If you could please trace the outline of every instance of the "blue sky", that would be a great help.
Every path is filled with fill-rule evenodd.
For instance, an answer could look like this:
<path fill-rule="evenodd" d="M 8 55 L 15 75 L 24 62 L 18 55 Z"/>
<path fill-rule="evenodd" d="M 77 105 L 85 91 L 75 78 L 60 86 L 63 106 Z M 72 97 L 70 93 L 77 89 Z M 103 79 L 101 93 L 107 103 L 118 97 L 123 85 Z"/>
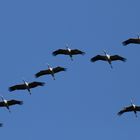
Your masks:
<path fill-rule="evenodd" d="M 0 128 L 1 134 L 1 139 L 18 139 L 23 140 L 28 139 L 33 140 L 43 139 L 54 140 L 58 139 L 63 140 L 79 140 L 108 139 L 125 139 L 129 140 L 134 139 L 138 139 L 140 126 L 140 117 L 136 118 L 132 112 L 119 117 L 117 113 L 122 107 L 130 104 L 130 99 L 133 98 L 135 104 L 140 105 L 140 98 L 139 73 L 140 69 L 139 62 L 140 45 L 130 45 L 127 47 L 122 46 L 122 41 L 132 37 L 136 37 L 140 32 L 139 26 L 140 22 L 139 16 L 140 10 L 139 6 L 140 2 L 137 0 L 130 1 L 94 0 L 58 0 L 23 0 L 25 1 L 14 0 L 0 1 L 0 41 L 1 51 L 0 56 L 1 64 L 0 84 L 1 82 L 0 93 L 7 99 L 16 99 L 25 101 L 22 106 L 15 106 L 11 107 L 11 114 L 5 108 L 1 108 L 0 113 L 0 120 L 5 126 Z M 114 69 L 111 69 L 107 63 L 101 62 L 91 63 L 90 58 L 98 54 L 103 54 L 102 50 L 106 50 L 110 54 L 118 54 L 128 59 L 126 63 L 120 62 L 113 62 Z M 22 77 L 29 82 L 34 81 L 39 81 L 46 82 L 46 86 L 32 90 L 32 95 L 30 96 L 27 91 L 17 91 L 10 93 L 7 87 L 17 84 L 22 83 Z M 75 56 L 72 62 L 69 57 L 63 56 L 58 56 L 54 57 L 51 53 L 55 50 L 61 48 L 65 48 L 65 44 L 69 44 L 69 48 L 76 48 L 86 52 L 85 56 Z M 49 63 L 52 67 L 61 66 L 68 68 L 66 72 L 56 74 L 56 80 L 54 81 L 51 76 L 46 76 L 35 79 L 34 74 L 39 71 L 47 68 L 46 63 Z"/>

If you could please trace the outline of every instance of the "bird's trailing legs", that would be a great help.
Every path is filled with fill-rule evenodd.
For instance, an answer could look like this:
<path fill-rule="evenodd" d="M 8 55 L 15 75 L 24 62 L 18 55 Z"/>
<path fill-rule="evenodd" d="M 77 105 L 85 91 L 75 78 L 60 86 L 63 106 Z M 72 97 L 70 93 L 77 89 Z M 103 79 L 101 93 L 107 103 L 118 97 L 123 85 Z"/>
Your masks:
<path fill-rule="evenodd" d="M 8 105 L 6 107 L 8 110 L 10 114 L 11 112 L 11 111 Z"/>
<path fill-rule="evenodd" d="M 55 77 L 53 72 L 51 75 L 53 78 L 54 81 L 55 79 Z"/>
<path fill-rule="evenodd" d="M 137 112 L 135 110 L 134 113 L 137 119 L 138 115 L 137 117 Z"/>
<path fill-rule="evenodd" d="M 27 88 L 28 91 L 31 96 L 31 92 L 30 88 Z"/>
<path fill-rule="evenodd" d="M 112 69 L 113 69 L 112 63 L 110 61 L 109 64 Z"/>
<path fill-rule="evenodd" d="M 71 54 L 70 57 L 71 61 L 73 61 L 73 58 Z"/>

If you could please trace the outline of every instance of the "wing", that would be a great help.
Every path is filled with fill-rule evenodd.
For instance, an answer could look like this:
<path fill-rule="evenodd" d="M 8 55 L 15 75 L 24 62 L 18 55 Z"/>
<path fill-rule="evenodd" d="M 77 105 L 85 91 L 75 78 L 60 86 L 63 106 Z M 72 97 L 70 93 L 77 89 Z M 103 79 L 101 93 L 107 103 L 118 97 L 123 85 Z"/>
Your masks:
<path fill-rule="evenodd" d="M 136 106 L 135 110 L 136 108 L 136 111 L 140 111 L 140 106 Z"/>
<path fill-rule="evenodd" d="M 39 86 L 44 86 L 46 84 L 43 82 L 33 82 L 29 83 L 29 88 L 33 88 Z"/>
<path fill-rule="evenodd" d="M 66 71 L 66 68 L 64 68 L 59 66 L 55 68 L 53 68 L 53 72 L 56 73 L 62 71 Z"/>
<path fill-rule="evenodd" d="M 74 55 L 80 54 L 83 55 L 86 53 L 77 49 L 73 49 L 72 51 L 71 49 L 71 54 Z"/>
<path fill-rule="evenodd" d="M 61 54 L 68 55 L 69 53 L 69 51 L 67 50 L 61 49 L 59 49 L 55 51 L 51 54 L 55 56 Z"/>
<path fill-rule="evenodd" d="M 17 105 L 22 105 L 23 103 L 23 101 L 13 100 L 9 100 L 8 103 L 9 106 L 19 104 Z"/>
<path fill-rule="evenodd" d="M 117 115 L 122 115 L 123 113 L 133 111 L 134 110 L 133 106 L 128 106 L 130 107 L 125 107 L 117 113 L 119 114 Z"/>
<path fill-rule="evenodd" d="M 135 44 L 140 44 L 140 39 L 138 38 L 131 38 L 121 43 L 125 46 L 132 43 Z"/>
<path fill-rule="evenodd" d="M 34 75 L 36 76 L 34 77 L 39 77 L 44 75 L 51 74 L 51 72 L 48 68 L 47 70 L 42 70 Z"/>
<path fill-rule="evenodd" d="M 114 56 L 110 56 L 111 61 L 114 61 L 119 60 L 125 62 L 126 60 L 127 59 L 118 55 L 112 55 Z"/>
<path fill-rule="evenodd" d="M 21 85 L 16 85 L 9 87 L 9 91 L 19 90 L 23 90 L 26 89 L 26 85 L 24 84 L 19 84 Z"/>
<path fill-rule="evenodd" d="M 2 101 L 1 103 L 0 101 L 0 107 L 4 107 L 5 105 L 6 104 Z"/>
<path fill-rule="evenodd" d="M 94 62 L 100 60 L 106 61 L 106 57 L 105 56 L 97 55 L 95 57 L 91 58 L 91 62 Z"/>

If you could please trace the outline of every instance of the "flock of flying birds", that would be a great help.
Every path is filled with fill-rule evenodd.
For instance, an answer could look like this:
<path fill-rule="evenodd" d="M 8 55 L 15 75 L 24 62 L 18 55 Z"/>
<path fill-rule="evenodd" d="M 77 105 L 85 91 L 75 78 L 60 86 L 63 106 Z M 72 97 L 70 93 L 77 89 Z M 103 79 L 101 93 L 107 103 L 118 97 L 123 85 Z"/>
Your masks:
<path fill-rule="evenodd" d="M 91 58 L 91 62 L 95 62 L 100 60 L 105 61 L 107 61 L 111 68 L 113 68 L 112 63 L 112 61 L 120 61 L 125 62 L 126 60 L 127 59 L 119 55 L 110 55 L 105 52 L 107 51 L 103 51 L 104 53 L 104 55 L 97 55 Z M 23 80 L 23 84 L 19 84 L 9 87 L 9 91 L 12 92 L 16 90 L 27 90 L 31 96 L 31 89 L 39 86 L 43 86 L 46 84 L 43 82 L 38 82 L 36 81 L 28 83 L 27 81 Z M 83 55 L 86 53 L 82 51 L 77 49 L 71 49 L 67 47 L 65 48 L 67 49 L 59 49 L 53 52 L 52 54 L 53 56 L 62 55 L 67 55 L 69 56 L 72 61 L 73 59 L 73 55 Z M 48 65 L 48 69 L 42 70 L 36 73 L 35 76 L 37 78 L 41 76 L 47 75 L 51 75 L 54 80 L 55 80 L 55 73 L 60 73 L 58 72 L 66 71 L 66 68 L 59 66 L 53 68 Z M 2 100 L 0 103 L 0 107 L 6 107 L 10 113 L 10 106 L 15 105 L 22 105 L 23 103 L 23 101 L 15 100 L 16 99 L 8 100 L 4 99 L 4 97 L 0 95 L 0 96 Z M 134 112 L 136 117 L 137 117 L 137 111 L 140 111 L 140 106 L 136 106 L 136 105 L 132 103 L 132 99 L 131 101 L 131 105 L 123 108 L 123 109 L 118 112 L 118 115 L 121 115 L 126 112 Z M 121 43 L 125 46 L 129 44 L 140 44 L 140 39 L 138 35 L 138 38 L 131 38 Z M 0 123 L 0 127 L 4 126 L 2 125 L 4 124 Z"/>

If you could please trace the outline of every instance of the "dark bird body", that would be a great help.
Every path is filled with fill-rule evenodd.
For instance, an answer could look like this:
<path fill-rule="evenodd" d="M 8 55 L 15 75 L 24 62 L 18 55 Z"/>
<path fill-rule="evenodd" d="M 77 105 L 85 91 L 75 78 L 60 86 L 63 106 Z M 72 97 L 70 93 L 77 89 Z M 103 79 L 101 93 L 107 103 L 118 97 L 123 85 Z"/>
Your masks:
<path fill-rule="evenodd" d="M 139 37 L 137 38 L 131 38 L 122 42 L 123 45 L 125 46 L 129 44 L 140 44 L 140 38 Z"/>
<path fill-rule="evenodd" d="M 137 111 L 140 111 L 140 106 L 137 106 L 131 103 L 131 105 L 123 108 L 123 109 L 118 112 L 118 115 L 122 115 L 123 113 L 130 112 L 134 112 L 134 113 L 137 118 Z"/>
<path fill-rule="evenodd" d="M 71 59 L 72 60 L 73 60 L 72 56 L 75 55 L 79 55 L 79 54 L 83 55 L 86 53 L 82 51 L 77 49 L 72 49 L 71 51 L 71 49 L 67 47 L 66 49 L 59 49 L 55 51 L 52 53 L 54 56 L 59 55 L 69 55 Z"/>
<path fill-rule="evenodd" d="M 31 94 L 31 93 L 30 89 L 33 88 L 40 86 L 44 86 L 45 83 L 43 82 L 34 82 L 28 83 L 25 81 L 24 80 L 24 84 L 15 85 L 10 87 L 9 86 L 9 91 L 22 90 L 28 90 L 29 93 Z"/>
<path fill-rule="evenodd" d="M 10 113 L 10 109 L 9 106 L 16 105 L 22 105 L 23 103 L 23 101 L 16 100 L 12 99 L 14 100 L 5 100 L 1 95 L 2 101 L 0 103 L 0 107 L 6 107 L 9 111 Z"/>
<path fill-rule="evenodd" d="M 106 61 L 110 64 L 111 68 L 113 68 L 112 65 L 112 63 L 110 62 L 115 61 L 119 61 L 117 60 L 125 62 L 126 60 L 127 59 L 123 57 L 118 55 L 111 55 L 107 54 L 104 50 L 105 55 L 96 55 L 96 56 L 91 58 L 91 62 L 95 62 L 100 60 L 105 61 Z"/>
<path fill-rule="evenodd" d="M 54 68 L 51 68 L 48 64 L 48 69 L 46 70 L 42 70 L 39 72 L 35 74 L 36 79 L 37 78 L 44 75 L 52 75 L 53 79 L 55 80 L 54 74 L 62 71 L 66 71 L 66 68 L 65 68 L 58 66 Z"/>

